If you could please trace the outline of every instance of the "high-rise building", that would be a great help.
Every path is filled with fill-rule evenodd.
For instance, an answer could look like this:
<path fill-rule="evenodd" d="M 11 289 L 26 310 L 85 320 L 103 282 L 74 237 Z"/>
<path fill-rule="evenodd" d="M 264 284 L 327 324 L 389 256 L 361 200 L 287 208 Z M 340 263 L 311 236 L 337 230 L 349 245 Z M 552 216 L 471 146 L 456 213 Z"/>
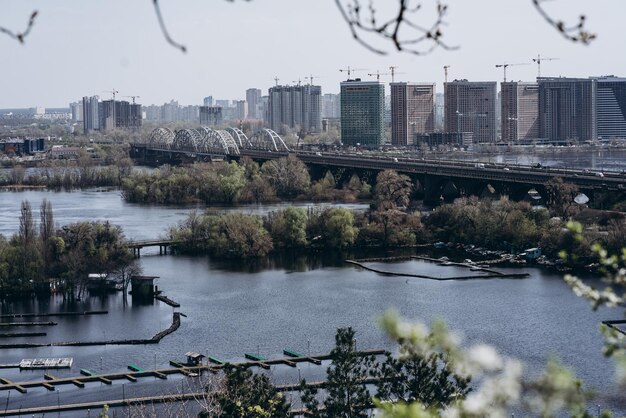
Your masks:
<path fill-rule="evenodd" d="M 324 118 L 338 119 L 341 117 L 340 100 L 340 94 L 335 94 L 327 93 L 322 96 L 322 104 L 321 117 Z"/>
<path fill-rule="evenodd" d="M 503 82 L 501 85 L 501 137 L 503 142 L 515 142 L 524 139 L 535 139 L 539 137 L 539 124 L 538 111 L 539 87 L 537 83 L 527 82 Z"/>
<path fill-rule="evenodd" d="M 391 127 L 392 137 L 391 141 L 393 145 L 405 146 L 414 144 L 416 135 L 421 134 L 434 132 L 435 124 L 434 104 L 435 90 L 435 84 L 423 84 L 400 82 L 390 84 L 391 90 Z"/>
<path fill-rule="evenodd" d="M 444 93 L 436 93 L 435 98 L 435 131 L 444 131 Z"/>
<path fill-rule="evenodd" d="M 141 104 L 132 104 L 126 101 L 118 101 L 108 100 L 100 102 L 98 106 L 99 120 L 99 129 L 102 131 L 109 131 L 115 129 L 137 128 L 141 127 L 143 122 Z"/>
<path fill-rule="evenodd" d="M 115 128 L 115 108 L 113 100 L 107 100 L 99 103 L 98 107 L 99 117 L 99 129 L 102 131 L 107 131 L 111 130 Z"/>
<path fill-rule="evenodd" d="M 597 83 L 595 79 L 573 78 L 543 78 L 538 78 L 539 92 L 539 136 L 550 141 L 582 141 L 595 140 L 597 136 L 597 126 L 596 93 Z"/>
<path fill-rule="evenodd" d="M 215 105 L 223 108 L 227 108 L 231 107 L 231 100 L 227 99 L 221 99 L 215 101 Z"/>
<path fill-rule="evenodd" d="M 264 124 L 265 126 L 269 126 L 269 96 L 263 96 L 260 98 L 259 105 L 259 117 L 263 118 Z"/>
<path fill-rule="evenodd" d="M 444 94 L 445 98 L 444 111 L 444 131 L 449 132 L 472 133 L 474 143 L 494 143 L 496 139 L 496 100 L 497 82 L 470 82 L 466 80 L 455 80 L 451 82 L 444 83 Z"/>
<path fill-rule="evenodd" d="M 259 113 L 259 104 L 262 94 L 261 89 L 252 88 L 247 90 L 246 91 L 246 99 L 248 111 L 246 117 L 250 119 L 259 119 L 262 117 Z"/>
<path fill-rule="evenodd" d="M 364 82 L 359 79 L 345 81 L 341 83 L 341 136 L 343 144 L 350 145 L 378 146 L 384 144 L 384 111 L 385 89 L 384 84 L 377 81 L 370 81 Z"/>
<path fill-rule="evenodd" d="M 268 117 L 270 128 L 275 131 L 282 134 L 286 133 L 289 128 L 299 133 L 321 133 L 321 87 L 310 85 L 298 85 L 296 86 L 276 86 L 269 89 L 268 104 L 269 117 Z"/>
<path fill-rule="evenodd" d="M 142 126 L 143 117 L 142 116 L 142 107 L 140 104 L 130 103 L 126 101 L 115 101 L 115 127 L 123 129 L 126 128 L 138 128 Z"/>
<path fill-rule="evenodd" d="M 236 102 L 236 117 L 234 118 L 241 120 L 245 119 L 248 114 L 248 103 L 244 100 L 240 100 Z"/>
<path fill-rule="evenodd" d="M 71 118 L 72 122 L 82 121 L 83 119 L 83 108 L 82 103 L 78 102 L 72 102 L 74 103 L 70 103 L 70 108 Z"/>
<path fill-rule="evenodd" d="M 201 126 L 214 127 L 219 127 L 222 125 L 223 121 L 222 107 L 216 106 L 199 106 L 199 120 Z"/>
<path fill-rule="evenodd" d="M 213 106 L 214 102 L 213 97 L 211 96 L 206 96 L 208 97 L 204 97 L 203 101 L 203 105 L 206 106 Z"/>
<path fill-rule="evenodd" d="M 626 138 L 626 78 L 622 78 L 613 76 L 597 77 L 597 97 L 596 101 L 597 117 L 597 134 L 599 139 Z"/>
<path fill-rule="evenodd" d="M 85 134 L 92 132 L 99 129 L 100 125 L 99 108 L 99 96 L 86 97 L 86 95 L 83 99 L 83 122 L 84 130 Z"/>

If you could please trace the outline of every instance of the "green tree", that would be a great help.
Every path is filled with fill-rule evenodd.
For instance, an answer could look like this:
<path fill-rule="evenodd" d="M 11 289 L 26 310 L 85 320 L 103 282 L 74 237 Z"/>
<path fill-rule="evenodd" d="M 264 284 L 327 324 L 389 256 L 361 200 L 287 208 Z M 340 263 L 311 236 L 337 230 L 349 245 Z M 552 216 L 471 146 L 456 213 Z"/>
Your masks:
<path fill-rule="evenodd" d="M 381 379 L 377 385 L 377 392 L 376 397 L 381 400 L 401 401 L 407 403 L 418 401 L 427 409 L 432 408 L 442 409 L 454 401 L 462 399 L 469 391 L 470 378 L 457 375 L 449 363 L 445 354 L 440 352 L 433 352 L 425 355 L 416 347 L 404 341 L 399 341 L 400 347 L 400 356 L 395 358 L 387 352 L 385 361 L 379 364 L 375 375 Z"/>
<path fill-rule="evenodd" d="M 308 415 L 317 418 L 364 418 L 369 416 L 368 411 L 372 406 L 371 396 L 363 381 L 369 377 L 376 359 L 372 356 L 359 356 L 356 351 L 354 336 L 355 332 L 350 328 L 337 329 L 335 340 L 335 347 L 331 352 L 332 362 L 327 371 L 326 383 L 324 387 L 326 394 L 322 409 L 317 398 L 317 389 L 306 388 L 306 382 L 302 380 L 303 394 L 302 401 L 308 411 Z"/>
<path fill-rule="evenodd" d="M 290 404 L 285 399 L 283 395 L 270 381 L 268 376 L 261 374 L 254 374 L 248 369 L 227 365 L 224 369 L 224 381 L 222 386 L 211 400 L 210 410 L 216 405 L 216 414 L 211 415 L 207 412 L 201 412 L 199 416 L 207 418 L 215 417 L 220 418 L 285 418 L 289 417 Z"/>
<path fill-rule="evenodd" d="M 325 242 L 332 248 L 346 248 L 352 246 L 356 240 L 358 233 L 358 229 L 354 225 L 354 216 L 351 211 L 345 208 L 334 208 L 325 212 L 323 216 L 324 220 L 324 229 L 323 234 Z"/>
<path fill-rule="evenodd" d="M 307 237 L 307 215 L 305 210 L 301 208 L 290 207 L 282 211 L 277 212 L 272 218 L 270 228 L 271 233 L 274 244 L 278 247 L 291 249 L 304 247 L 308 244 Z"/>

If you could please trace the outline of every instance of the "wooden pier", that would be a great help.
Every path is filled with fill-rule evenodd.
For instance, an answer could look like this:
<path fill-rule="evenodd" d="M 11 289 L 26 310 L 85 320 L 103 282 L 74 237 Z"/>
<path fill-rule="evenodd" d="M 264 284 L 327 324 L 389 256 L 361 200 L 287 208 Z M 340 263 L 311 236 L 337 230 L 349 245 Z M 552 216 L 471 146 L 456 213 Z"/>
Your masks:
<path fill-rule="evenodd" d="M 190 375 L 198 375 L 204 372 L 217 372 L 228 364 L 237 367 L 245 368 L 278 365 L 289 365 L 299 363 L 309 363 L 320 364 L 324 360 L 332 360 L 331 354 L 295 357 L 291 356 L 283 358 L 257 360 L 232 363 L 222 362 L 216 359 L 212 360 L 208 357 L 211 364 L 168 368 L 152 370 L 146 370 L 134 364 L 128 365 L 129 371 L 103 374 L 96 374 L 81 368 L 81 376 L 60 378 L 47 374 L 44 380 L 38 381 L 14 382 L 0 378 L 0 391 L 17 390 L 26 394 L 28 388 L 35 388 L 42 387 L 53 391 L 55 386 L 66 385 L 72 385 L 83 388 L 86 383 L 93 382 L 103 382 L 107 383 L 116 380 L 128 380 L 133 382 L 142 377 L 155 377 L 167 380 L 167 376 L 175 374 Z M 360 356 L 382 355 L 386 350 L 363 350 L 355 354 Z"/>

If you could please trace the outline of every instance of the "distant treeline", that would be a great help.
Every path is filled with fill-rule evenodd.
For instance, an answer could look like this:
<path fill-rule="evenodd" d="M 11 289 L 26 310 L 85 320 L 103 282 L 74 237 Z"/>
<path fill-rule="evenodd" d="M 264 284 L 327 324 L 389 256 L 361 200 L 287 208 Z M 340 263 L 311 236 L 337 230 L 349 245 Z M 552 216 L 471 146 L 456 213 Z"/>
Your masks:
<path fill-rule="evenodd" d="M 64 189 L 68 190 L 80 188 L 99 187 L 117 187 L 121 185 L 123 178 L 131 173 L 133 165 L 132 161 L 128 156 L 127 147 L 117 146 L 105 146 L 96 148 L 93 154 L 88 154 L 85 149 L 80 149 L 78 158 L 74 160 L 44 160 L 35 167 L 28 170 L 21 165 L 16 165 L 0 172 L 0 186 L 21 186 L 44 187 L 57 190 Z"/>
<path fill-rule="evenodd" d="M 127 201 L 137 203 L 156 203 L 165 204 L 188 203 L 223 204 L 272 202 L 282 199 L 330 200 L 350 201 L 371 197 L 371 186 L 363 182 L 355 175 L 346 184 L 338 185 L 330 173 L 317 182 L 312 182 L 306 165 L 293 156 L 265 162 L 262 166 L 248 158 L 243 158 L 240 163 L 205 163 L 174 167 L 165 166 L 151 172 L 134 172 L 124 178 L 122 184 L 123 196 Z"/>
<path fill-rule="evenodd" d="M 599 242 L 610 251 L 616 252 L 626 245 L 626 224 L 622 221 L 611 221 L 608 232 L 589 225 L 584 231 L 582 240 L 575 239 L 560 218 L 551 218 L 548 209 L 535 209 L 525 202 L 512 202 L 505 198 L 497 200 L 459 199 L 453 204 L 442 205 L 424 218 L 417 212 L 407 211 L 383 199 L 382 192 L 377 186 L 376 200 L 377 208 L 363 212 L 353 211 L 341 207 L 322 210 L 292 207 L 263 216 L 238 213 L 192 212 L 180 225 L 170 228 L 169 234 L 172 239 L 182 242 L 174 247 L 182 253 L 204 253 L 222 257 L 237 258 L 262 257 L 276 250 L 316 249 L 320 251 L 334 251 L 342 249 L 372 247 L 402 247 L 441 241 L 519 252 L 527 248 L 539 246 L 547 256 L 557 258 L 562 250 L 577 256 L 570 263 L 584 265 L 596 260 L 590 249 L 592 243 Z"/>

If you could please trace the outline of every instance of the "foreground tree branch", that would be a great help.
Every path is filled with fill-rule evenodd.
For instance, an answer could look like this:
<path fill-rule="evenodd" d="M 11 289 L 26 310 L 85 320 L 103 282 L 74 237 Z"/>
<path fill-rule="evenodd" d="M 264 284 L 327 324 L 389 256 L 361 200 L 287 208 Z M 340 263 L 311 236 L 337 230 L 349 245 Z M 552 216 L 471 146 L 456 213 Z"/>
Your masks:
<path fill-rule="evenodd" d="M 418 24 L 413 20 L 415 15 L 422 10 L 422 3 L 417 3 L 412 7 L 410 0 L 398 0 L 398 9 L 396 15 L 391 20 L 379 21 L 373 0 L 369 0 L 369 4 L 366 9 L 361 5 L 360 0 L 334 0 L 341 15 L 348 25 L 353 38 L 367 49 L 378 54 L 387 54 L 384 50 L 374 46 L 362 37 L 368 33 L 377 35 L 392 43 L 397 51 L 412 53 L 416 55 L 426 55 L 438 47 L 450 50 L 458 48 L 447 45 L 442 39 L 442 28 L 445 24 L 444 19 L 448 10 L 447 5 L 437 1 L 436 6 L 436 19 L 430 26 L 423 26 Z M 417 45 L 428 44 L 425 48 L 418 48 Z"/>
<path fill-rule="evenodd" d="M 169 44 L 175 48 L 180 50 L 185 54 L 187 50 L 185 46 L 173 40 L 170 36 L 164 21 L 160 7 L 159 0 L 153 0 L 153 4 L 159 25 L 164 37 Z"/>
<path fill-rule="evenodd" d="M 417 24 L 416 16 L 423 11 L 422 0 L 396 0 L 398 8 L 394 16 L 387 20 L 379 18 L 375 4 L 376 0 L 368 0 L 367 6 L 362 4 L 363 0 L 334 0 L 337 7 L 342 17 L 348 26 L 353 39 L 372 52 L 383 55 L 387 53 L 384 49 L 376 46 L 366 37 L 370 35 L 391 43 L 394 49 L 400 52 L 406 52 L 418 55 L 425 55 L 440 47 L 447 50 L 453 50 L 459 47 L 449 45 L 443 41 L 443 34 L 442 27 L 446 25 L 445 19 L 448 11 L 448 5 L 436 0 L 434 21 L 428 25 Z M 586 15 L 581 15 L 577 23 L 570 26 L 563 21 L 552 16 L 544 9 L 543 5 L 547 0 L 531 0 L 538 13 L 567 40 L 584 44 L 588 44 L 596 38 L 596 34 L 588 31 L 585 26 L 586 22 Z M 164 37 L 168 44 L 184 53 L 188 50 L 186 46 L 174 40 L 167 29 L 160 6 L 159 0 L 152 0 L 158 23 Z M 0 26 L 0 32 L 22 43 L 29 34 L 34 25 L 38 13 L 36 9 L 30 16 L 26 29 L 21 32 L 16 32 Z M 232 3 L 236 0 L 225 0 Z"/>
<path fill-rule="evenodd" d="M 586 19 L 586 15 L 580 15 L 579 18 L 578 23 L 571 26 L 569 26 L 563 21 L 554 18 L 547 13 L 543 7 L 543 4 L 548 0 L 532 0 L 533 4 L 541 16 L 565 38 L 573 42 L 580 42 L 586 45 L 590 44 L 596 38 L 596 34 L 587 31 L 585 27 Z"/>
<path fill-rule="evenodd" d="M 25 30 L 21 32 L 15 32 L 8 29 L 4 27 L 0 26 L 0 33 L 5 34 L 11 38 L 16 40 L 23 44 L 24 43 L 24 39 L 28 36 L 31 31 L 32 27 L 34 26 L 35 20 L 38 14 L 38 10 L 34 10 L 31 14 L 29 19 Z"/>

